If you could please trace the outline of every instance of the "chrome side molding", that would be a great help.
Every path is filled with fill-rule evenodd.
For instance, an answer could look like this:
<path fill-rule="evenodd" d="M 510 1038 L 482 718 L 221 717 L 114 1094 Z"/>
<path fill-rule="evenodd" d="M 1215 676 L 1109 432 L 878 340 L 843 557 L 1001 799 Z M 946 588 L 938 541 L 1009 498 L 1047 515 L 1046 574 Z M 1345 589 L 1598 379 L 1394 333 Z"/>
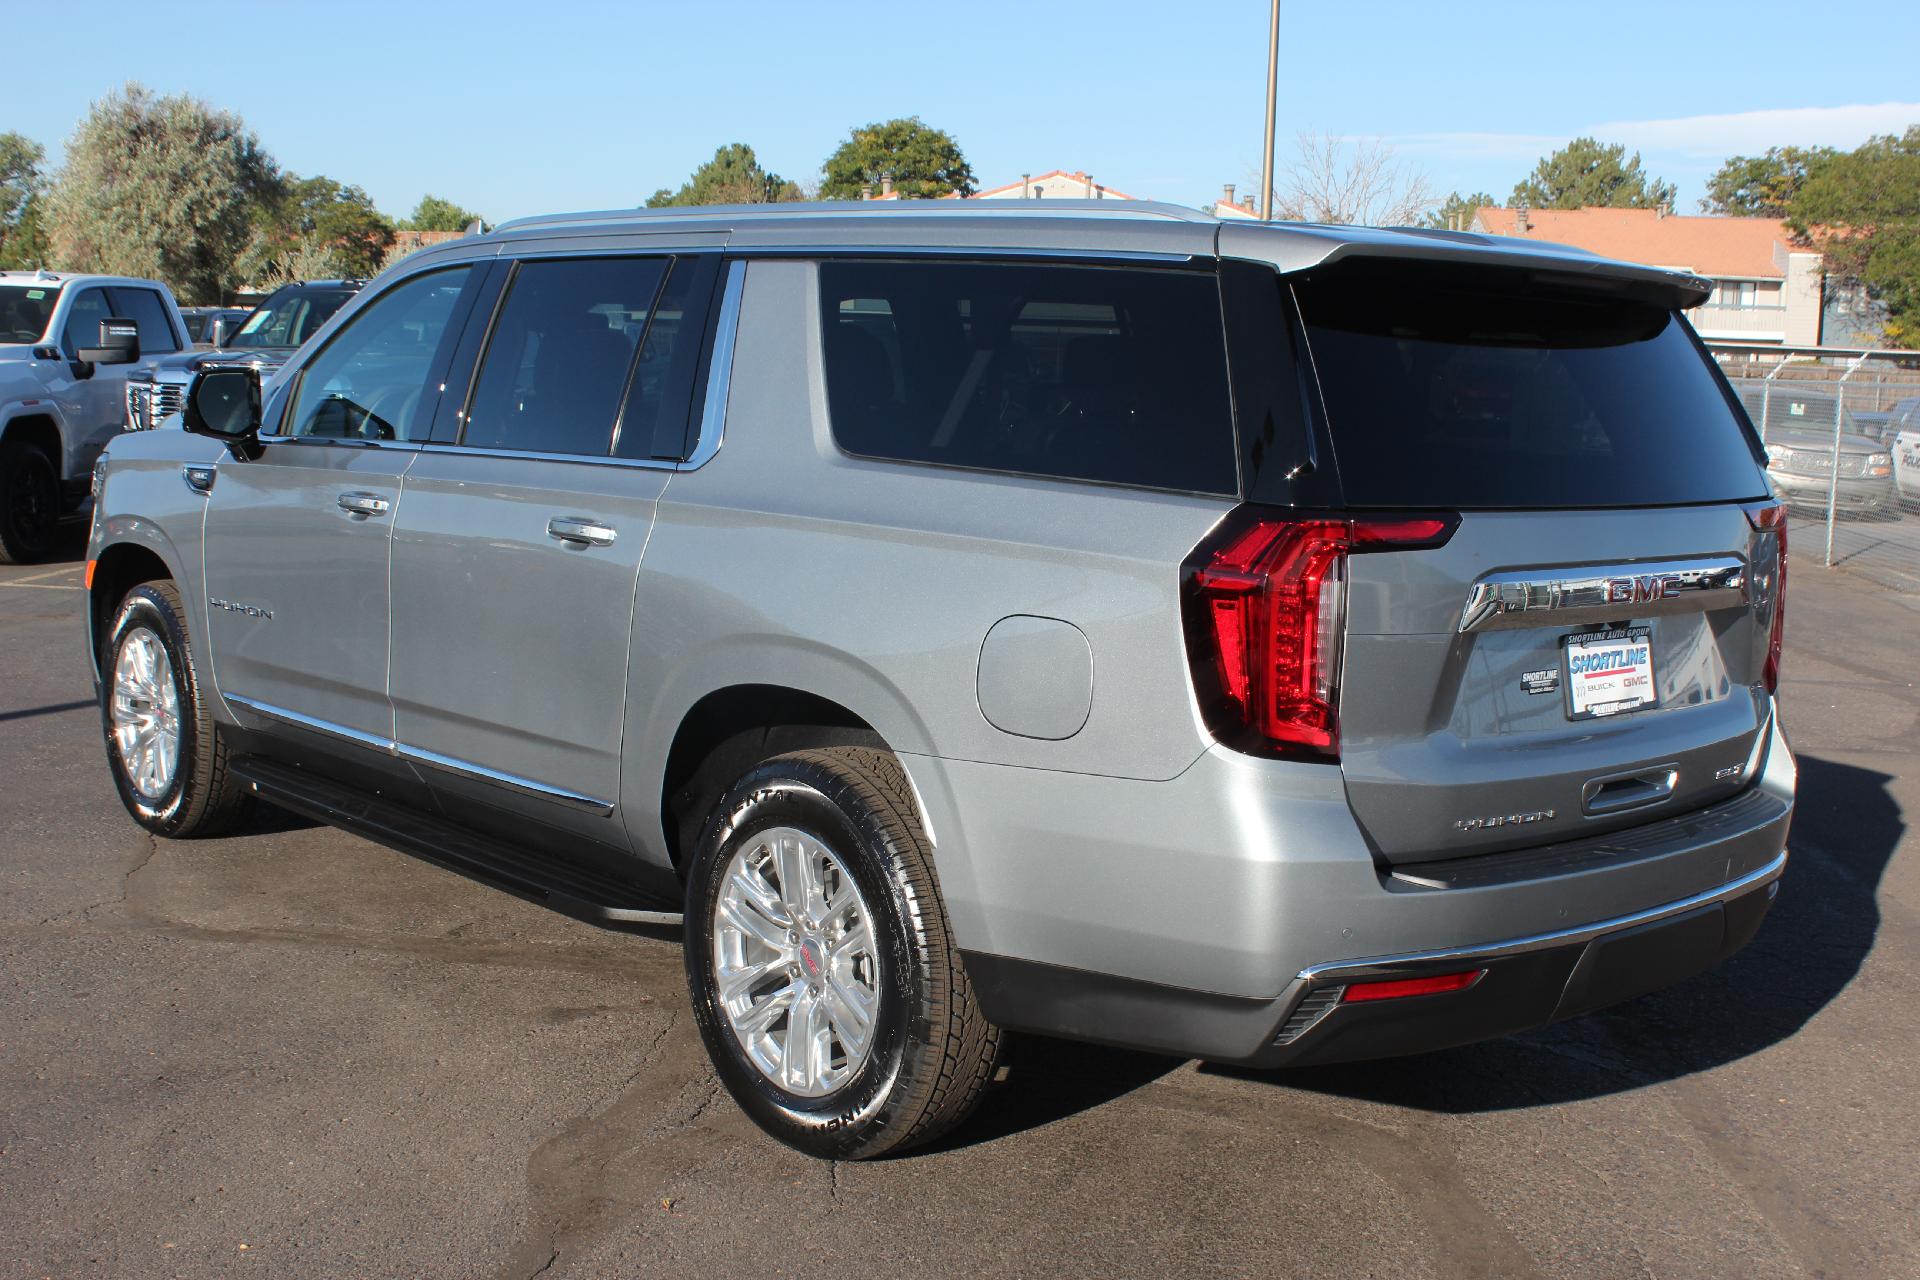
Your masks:
<path fill-rule="evenodd" d="M 1724 555 L 1683 560 L 1585 567 L 1572 570 L 1523 570 L 1485 575 L 1471 586 L 1458 629 L 1461 633 L 1623 619 L 1703 611 L 1744 605 L 1748 599 L 1746 564 L 1736 556 Z"/>
<path fill-rule="evenodd" d="M 224 700 L 259 716 L 374 750 L 447 773 L 500 785 L 517 792 L 607 817 L 613 813 L 614 803 L 412 746 L 236 694 L 225 693 Z"/>

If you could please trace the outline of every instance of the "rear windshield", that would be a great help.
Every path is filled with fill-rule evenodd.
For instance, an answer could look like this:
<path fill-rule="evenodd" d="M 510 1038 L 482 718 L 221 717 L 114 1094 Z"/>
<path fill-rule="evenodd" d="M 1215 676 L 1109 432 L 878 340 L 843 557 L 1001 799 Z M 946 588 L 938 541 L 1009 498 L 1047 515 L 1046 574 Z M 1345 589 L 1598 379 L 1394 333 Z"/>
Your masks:
<path fill-rule="evenodd" d="M 1295 285 L 1346 502 L 1376 507 L 1563 508 L 1691 504 L 1765 497 L 1766 485 L 1748 432 L 1679 313 L 1619 296 L 1540 288 L 1519 272 L 1466 271 L 1405 263 L 1353 262 L 1301 279 Z"/>
<path fill-rule="evenodd" d="M 286 286 L 271 296 L 247 318 L 227 345 L 233 348 L 288 348 L 300 346 L 355 294 L 356 290 L 320 289 L 298 286 Z"/>
<path fill-rule="evenodd" d="M 849 453 L 877 458 L 1221 494 L 1237 491 L 1235 448 L 1217 284 L 1212 273 L 1071 265 L 829 260 L 820 266 L 827 390 L 833 437 Z"/>

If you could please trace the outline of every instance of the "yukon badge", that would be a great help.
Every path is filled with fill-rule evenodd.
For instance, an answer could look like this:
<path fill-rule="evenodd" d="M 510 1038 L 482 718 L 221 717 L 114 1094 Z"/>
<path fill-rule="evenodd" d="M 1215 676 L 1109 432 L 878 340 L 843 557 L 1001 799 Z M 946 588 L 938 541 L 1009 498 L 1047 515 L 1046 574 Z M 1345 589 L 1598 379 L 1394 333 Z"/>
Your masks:
<path fill-rule="evenodd" d="M 1536 811 L 1481 817 L 1464 818 L 1454 822 L 1454 829 L 1463 832 L 1487 830 L 1514 825 L 1525 825 L 1551 820 L 1555 817 L 1555 809 L 1545 809 Z"/>
<path fill-rule="evenodd" d="M 232 602 L 221 598 L 209 597 L 208 604 L 214 608 L 244 615 L 251 618 L 270 621 L 273 617 L 272 611 L 252 605 Z"/>

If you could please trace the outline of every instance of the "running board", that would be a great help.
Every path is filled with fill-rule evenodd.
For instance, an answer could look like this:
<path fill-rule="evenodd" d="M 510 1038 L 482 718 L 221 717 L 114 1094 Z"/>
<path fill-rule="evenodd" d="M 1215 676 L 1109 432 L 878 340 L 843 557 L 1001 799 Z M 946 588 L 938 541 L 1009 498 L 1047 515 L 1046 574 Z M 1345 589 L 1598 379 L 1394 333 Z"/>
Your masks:
<path fill-rule="evenodd" d="M 611 928 L 642 931 L 681 926 L 682 914 L 673 903 L 651 897 L 629 884 L 504 843 L 426 814 L 313 775 L 307 771 L 256 756 L 235 759 L 231 769 L 261 797 L 272 804 L 361 836 L 587 922 Z"/>

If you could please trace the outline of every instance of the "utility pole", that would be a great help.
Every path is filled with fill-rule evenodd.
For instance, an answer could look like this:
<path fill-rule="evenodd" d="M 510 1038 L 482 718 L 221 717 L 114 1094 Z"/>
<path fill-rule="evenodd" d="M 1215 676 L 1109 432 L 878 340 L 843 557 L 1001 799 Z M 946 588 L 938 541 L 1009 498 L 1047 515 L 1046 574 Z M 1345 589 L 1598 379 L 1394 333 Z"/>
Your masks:
<path fill-rule="evenodd" d="M 1281 5 L 1281 0 L 1272 0 L 1269 47 L 1260 218 L 1271 221 L 1275 147 L 1275 121 L 1277 106 L 1277 58 Z"/>

